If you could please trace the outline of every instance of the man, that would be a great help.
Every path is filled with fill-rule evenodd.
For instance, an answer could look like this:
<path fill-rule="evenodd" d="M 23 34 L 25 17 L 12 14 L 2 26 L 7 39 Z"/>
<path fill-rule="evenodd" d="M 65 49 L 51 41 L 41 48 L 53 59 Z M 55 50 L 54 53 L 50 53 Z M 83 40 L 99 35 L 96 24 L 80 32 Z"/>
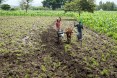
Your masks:
<path fill-rule="evenodd" d="M 78 23 L 80 24 L 76 24 L 75 27 L 77 27 L 77 32 L 78 32 L 77 36 L 78 40 L 82 40 L 82 32 L 83 26 L 81 22 Z"/>

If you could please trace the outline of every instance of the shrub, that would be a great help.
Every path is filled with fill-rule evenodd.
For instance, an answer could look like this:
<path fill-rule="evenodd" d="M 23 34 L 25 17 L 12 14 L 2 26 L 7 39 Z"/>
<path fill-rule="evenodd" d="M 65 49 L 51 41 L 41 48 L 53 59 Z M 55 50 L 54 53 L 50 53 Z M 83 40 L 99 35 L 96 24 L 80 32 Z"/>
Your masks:
<path fill-rule="evenodd" d="M 11 6 L 7 4 L 3 4 L 2 6 L 1 4 L 1 9 L 6 10 L 10 10 Z"/>

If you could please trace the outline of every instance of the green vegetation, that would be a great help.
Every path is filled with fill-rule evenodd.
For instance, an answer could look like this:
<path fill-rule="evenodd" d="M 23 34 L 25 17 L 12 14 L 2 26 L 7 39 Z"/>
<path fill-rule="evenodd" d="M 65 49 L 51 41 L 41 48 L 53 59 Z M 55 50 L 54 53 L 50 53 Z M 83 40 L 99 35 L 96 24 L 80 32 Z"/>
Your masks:
<path fill-rule="evenodd" d="M 98 12 L 93 13 L 95 14 L 89 13 L 84 12 L 80 18 L 77 13 L 76 15 L 75 13 L 75 17 L 79 20 L 81 20 L 84 24 L 86 26 L 93 30 L 95 30 L 97 32 L 106 34 L 110 37 L 111 37 L 116 40 L 117 40 L 117 16 L 116 12 L 109 11 L 111 12 L 107 11 L 109 12 L 101 11 L 96 11 Z"/>
<path fill-rule="evenodd" d="M 66 2 L 64 8 L 65 12 L 70 11 L 74 11 L 79 12 L 79 16 L 81 13 L 81 11 L 85 11 L 92 12 L 93 14 L 95 7 L 94 0 L 73 0 L 69 2 Z M 85 6 L 84 7 L 84 5 L 85 5 Z"/>
<path fill-rule="evenodd" d="M 10 10 L 11 6 L 10 8 L 10 5 L 6 4 L 2 4 L 4 5 L 1 5 L 1 9 L 4 10 Z"/>
<path fill-rule="evenodd" d="M 3 1 L 5 0 L 0 0 L 0 5 Z"/>
<path fill-rule="evenodd" d="M 99 5 L 97 5 L 97 10 L 101 10 L 110 11 L 117 11 L 117 5 L 113 2 L 108 1 L 105 3 L 104 4 L 101 0 L 99 3 Z"/>
<path fill-rule="evenodd" d="M 25 13 L 25 12 L 21 10 L 22 11 L 6 11 L 0 10 L 0 16 L 66 16 L 73 17 L 73 15 L 74 17 L 73 12 L 64 13 L 64 11 L 53 11 L 49 10 L 45 11 L 46 10 L 37 11 L 33 11 L 31 10 L 27 12 L 29 13 Z"/>
<path fill-rule="evenodd" d="M 52 9 L 54 10 L 58 8 L 61 8 L 62 4 L 63 6 L 65 2 L 69 0 L 43 0 L 42 5 L 43 3 L 43 7 L 53 8 Z"/>
<path fill-rule="evenodd" d="M 103 69 L 101 72 L 101 75 L 109 75 L 109 71 L 107 69 Z"/>

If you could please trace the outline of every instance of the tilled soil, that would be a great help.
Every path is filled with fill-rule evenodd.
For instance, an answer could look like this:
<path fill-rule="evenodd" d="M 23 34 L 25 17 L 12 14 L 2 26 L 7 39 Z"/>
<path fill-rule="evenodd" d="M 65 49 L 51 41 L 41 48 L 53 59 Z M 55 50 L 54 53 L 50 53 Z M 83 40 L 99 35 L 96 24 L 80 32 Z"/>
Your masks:
<path fill-rule="evenodd" d="M 106 36 L 93 31 L 84 26 L 83 33 L 82 47 L 80 44 L 80 41 L 77 41 L 76 36 L 76 28 L 74 28 L 74 31 L 72 36 L 72 40 L 70 44 L 67 44 L 66 41 L 66 34 L 65 37 L 60 44 L 57 44 L 57 36 L 56 31 L 54 28 L 55 22 L 54 22 L 49 25 L 46 27 L 49 27 L 44 30 L 40 29 L 33 28 L 30 32 L 31 34 L 27 36 L 23 40 L 24 42 L 25 52 L 14 52 L 10 53 L 0 54 L 0 77 L 3 78 L 9 78 L 7 77 L 16 78 L 117 78 L 117 51 L 117 45 L 114 43 L 115 42 Z M 62 29 L 64 29 L 68 27 L 73 27 L 74 25 L 74 20 L 72 19 L 62 19 Z"/>

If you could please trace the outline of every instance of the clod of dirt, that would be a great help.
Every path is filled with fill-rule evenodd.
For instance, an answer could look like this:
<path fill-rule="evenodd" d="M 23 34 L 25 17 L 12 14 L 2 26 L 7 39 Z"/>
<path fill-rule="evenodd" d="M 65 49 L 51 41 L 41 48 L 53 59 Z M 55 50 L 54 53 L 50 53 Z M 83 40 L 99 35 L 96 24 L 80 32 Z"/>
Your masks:
<path fill-rule="evenodd" d="M 35 68 L 40 69 L 40 66 L 35 66 Z"/>

